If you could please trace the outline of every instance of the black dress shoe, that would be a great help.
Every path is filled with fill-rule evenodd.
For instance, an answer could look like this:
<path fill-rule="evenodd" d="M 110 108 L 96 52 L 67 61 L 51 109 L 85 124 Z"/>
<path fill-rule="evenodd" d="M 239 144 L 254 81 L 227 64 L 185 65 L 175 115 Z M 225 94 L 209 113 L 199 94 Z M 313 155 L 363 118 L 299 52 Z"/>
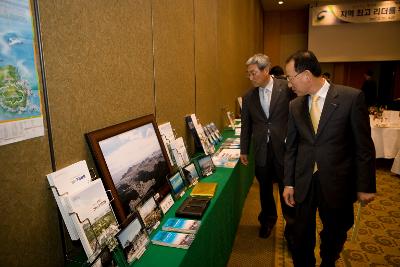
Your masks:
<path fill-rule="evenodd" d="M 262 238 L 266 239 L 267 238 L 271 235 L 272 229 L 273 228 L 267 225 L 262 225 L 260 228 L 259 233 L 259 237 Z"/>

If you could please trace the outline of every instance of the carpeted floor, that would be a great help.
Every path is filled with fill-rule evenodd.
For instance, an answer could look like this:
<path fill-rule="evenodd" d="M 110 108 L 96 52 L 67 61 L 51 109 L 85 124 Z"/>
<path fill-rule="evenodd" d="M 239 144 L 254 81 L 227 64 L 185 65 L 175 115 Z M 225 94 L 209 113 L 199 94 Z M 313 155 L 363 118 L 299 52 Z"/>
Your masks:
<path fill-rule="evenodd" d="M 380 166 L 377 171 L 377 187 L 378 191 L 376 199 L 369 205 L 361 208 L 359 226 L 353 237 L 353 228 L 349 231 L 348 238 L 340 258 L 335 266 L 355 267 L 360 266 L 400 266 L 400 177 L 390 173 L 390 169 L 386 166 Z M 254 178 L 254 182 L 250 190 L 245 203 L 242 216 L 236 237 L 231 256 L 227 266 L 231 267 L 242 266 L 290 267 L 293 266 L 283 235 L 284 223 L 279 208 L 279 218 L 272 235 L 267 240 L 258 238 L 259 225 L 257 219 L 259 211 L 259 192 L 257 180 Z M 318 222 L 317 233 L 322 229 L 322 225 Z M 357 214 L 359 204 L 355 204 L 355 214 Z M 317 264 L 319 263 L 318 252 L 316 248 Z M 275 188 L 275 199 L 279 199 L 277 196 L 277 188 Z"/>

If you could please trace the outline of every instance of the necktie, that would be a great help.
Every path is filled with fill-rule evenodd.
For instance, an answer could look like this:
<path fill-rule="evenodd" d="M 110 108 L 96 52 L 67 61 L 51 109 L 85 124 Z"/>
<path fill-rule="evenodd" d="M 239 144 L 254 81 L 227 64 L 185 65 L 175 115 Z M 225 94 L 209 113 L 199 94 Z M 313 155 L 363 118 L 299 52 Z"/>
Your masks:
<path fill-rule="evenodd" d="M 263 98 L 264 104 L 263 106 L 264 110 L 265 113 L 268 119 L 269 116 L 269 112 L 270 100 L 270 93 L 268 89 L 264 89 L 263 92 L 264 100 Z"/>
<path fill-rule="evenodd" d="M 321 114 L 321 113 L 318 106 L 318 102 L 319 96 L 317 95 L 313 95 L 311 98 L 311 102 L 310 115 L 314 130 L 315 133 L 317 133 L 318 126 Z M 314 168 L 313 173 L 315 173 L 318 169 L 316 161 L 314 164 Z"/>
<path fill-rule="evenodd" d="M 318 103 L 319 96 L 317 95 L 313 95 L 311 98 L 312 103 L 311 101 L 310 115 L 314 130 L 315 133 L 317 133 L 318 126 L 321 114 L 321 111 L 319 110 Z"/>
<path fill-rule="evenodd" d="M 317 133 L 318 128 L 319 120 L 321 116 L 321 111 L 319 110 L 318 103 L 319 96 L 318 95 L 315 95 L 311 96 L 311 103 L 310 114 L 312 125 L 313 123 L 314 132 Z M 314 169 L 313 173 L 314 173 L 318 170 L 317 163 L 318 162 L 314 162 Z"/>

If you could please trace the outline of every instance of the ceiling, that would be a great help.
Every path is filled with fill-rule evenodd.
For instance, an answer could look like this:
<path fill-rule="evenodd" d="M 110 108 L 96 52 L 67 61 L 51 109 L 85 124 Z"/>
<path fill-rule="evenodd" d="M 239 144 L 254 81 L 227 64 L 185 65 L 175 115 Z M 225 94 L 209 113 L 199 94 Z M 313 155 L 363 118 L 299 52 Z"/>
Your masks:
<path fill-rule="evenodd" d="M 310 4 L 313 5 L 322 5 L 340 3 L 361 2 L 361 0 L 321 0 L 317 1 L 307 0 L 283 0 L 284 4 L 280 5 L 278 4 L 278 0 L 261 0 L 263 7 L 265 11 L 280 10 L 288 10 L 303 9 L 307 9 Z"/>

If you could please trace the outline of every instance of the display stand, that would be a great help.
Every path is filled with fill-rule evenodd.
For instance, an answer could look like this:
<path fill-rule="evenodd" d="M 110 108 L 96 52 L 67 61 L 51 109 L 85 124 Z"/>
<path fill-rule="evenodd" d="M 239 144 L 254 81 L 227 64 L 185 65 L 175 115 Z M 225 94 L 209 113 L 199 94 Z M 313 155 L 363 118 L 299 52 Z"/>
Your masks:
<path fill-rule="evenodd" d="M 170 144 L 171 142 L 172 141 L 163 134 L 161 132 L 160 134 L 163 140 L 163 142 L 165 138 L 166 142 L 164 145 L 166 146 L 167 153 L 169 156 L 172 164 L 171 165 L 174 170 L 177 166 L 177 163 L 175 157 L 174 157 L 172 149 Z M 175 139 L 175 135 L 174 133 L 174 137 Z"/>
<path fill-rule="evenodd" d="M 111 253 L 109 246 L 109 242 L 99 251 L 98 249 L 89 257 L 85 260 L 80 260 L 76 258 L 71 257 L 72 250 L 70 251 L 65 250 L 65 259 L 73 265 L 76 266 L 88 267 L 93 265 L 99 258 L 105 259 L 107 261 L 111 260 Z M 92 224 L 88 218 L 82 220 L 76 212 L 69 212 L 69 216 L 76 216 L 77 219 L 81 224 L 85 222 L 89 223 L 90 228 L 95 238 L 96 242 L 96 246 L 100 247 L 100 242 L 99 242 L 94 230 Z M 59 197 L 63 196 L 68 195 L 68 192 L 61 194 L 56 186 L 49 186 L 49 189 L 54 189 Z M 109 205 L 114 217 L 116 217 L 110 203 L 114 200 L 110 190 L 106 190 L 111 196 L 111 200 L 109 200 Z M 116 246 L 117 242 L 115 242 L 115 245 L 110 249 L 114 250 Z M 65 232 L 63 224 L 63 235 L 65 238 Z M 67 240 L 64 238 L 63 242 L 65 244 Z M 94 178 L 97 179 L 97 175 L 94 175 Z M 80 240 L 74 242 L 80 242 Z M 92 175 L 92 180 L 94 180 L 93 177 Z M 90 172 L 91 174 L 95 172 Z"/>

